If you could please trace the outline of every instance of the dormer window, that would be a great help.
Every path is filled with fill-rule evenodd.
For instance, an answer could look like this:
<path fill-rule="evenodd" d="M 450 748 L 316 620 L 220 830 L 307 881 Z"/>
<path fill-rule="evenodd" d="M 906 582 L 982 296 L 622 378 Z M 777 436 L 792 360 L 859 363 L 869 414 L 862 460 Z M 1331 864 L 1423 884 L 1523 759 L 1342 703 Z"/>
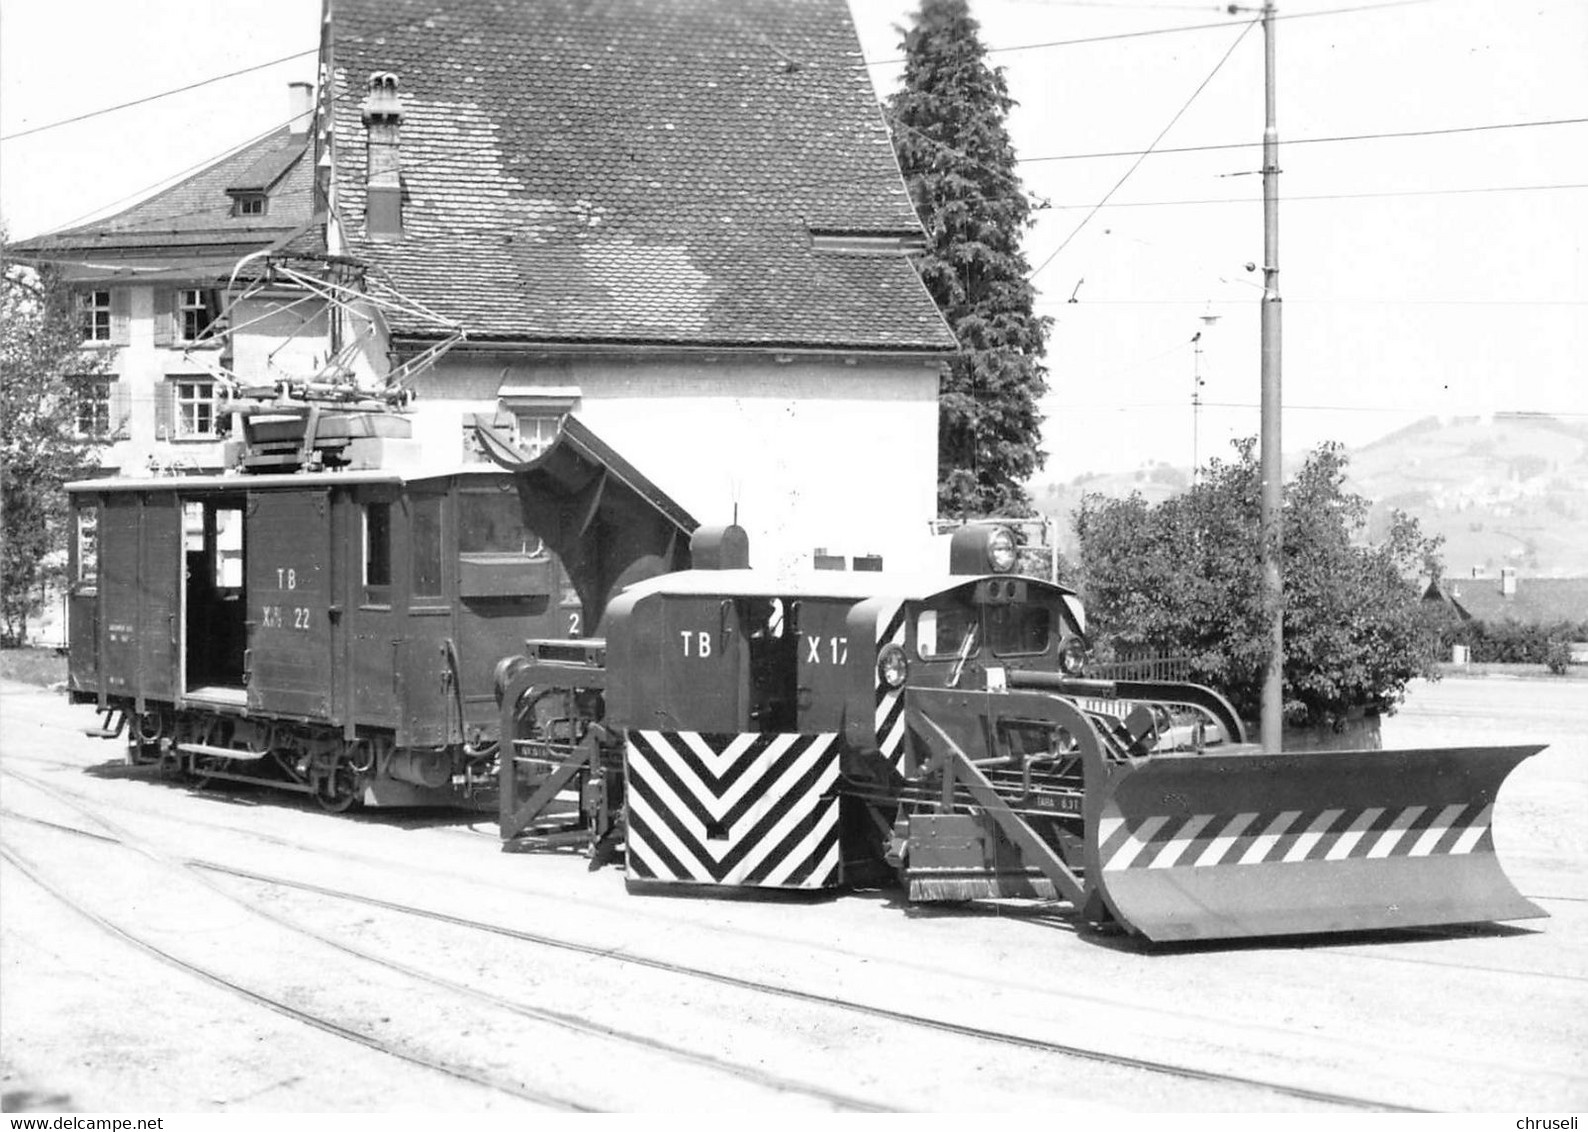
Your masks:
<path fill-rule="evenodd" d="M 267 197 L 262 193 L 247 193 L 234 196 L 234 216 L 261 216 L 265 214 Z"/>

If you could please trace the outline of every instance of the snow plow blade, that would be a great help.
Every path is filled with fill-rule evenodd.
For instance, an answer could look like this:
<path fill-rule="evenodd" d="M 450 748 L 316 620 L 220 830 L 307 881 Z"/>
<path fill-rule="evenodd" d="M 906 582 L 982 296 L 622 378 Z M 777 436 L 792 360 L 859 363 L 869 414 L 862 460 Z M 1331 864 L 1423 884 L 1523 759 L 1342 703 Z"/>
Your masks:
<path fill-rule="evenodd" d="M 1088 782 L 1086 877 L 1114 920 L 1154 942 L 1357 931 L 1534 918 L 1548 915 L 1520 894 L 1499 867 L 1491 827 L 1496 795 L 1507 774 L 1543 746 L 1484 748 L 1163 755 L 1107 768 L 1100 782 Z"/>

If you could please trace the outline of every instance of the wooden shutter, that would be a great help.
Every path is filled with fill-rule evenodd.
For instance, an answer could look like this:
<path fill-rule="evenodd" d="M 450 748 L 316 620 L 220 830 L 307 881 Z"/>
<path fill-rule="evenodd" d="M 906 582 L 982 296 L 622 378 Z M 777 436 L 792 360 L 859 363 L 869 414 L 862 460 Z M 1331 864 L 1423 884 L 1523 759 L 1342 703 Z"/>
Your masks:
<path fill-rule="evenodd" d="M 130 345 L 130 330 L 131 314 L 130 291 L 126 288 L 113 288 L 109 291 L 111 303 L 111 342 L 116 345 Z"/>
<path fill-rule="evenodd" d="M 109 431 L 111 436 L 117 438 L 130 436 L 131 398 L 128 382 L 112 381 L 109 387 Z"/>
<path fill-rule="evenodd" d="M 176 292 L 169 288 L 154 288 L 154 343 L 158 346 L 170 346 L 175 338 L 175 306 Z"/>
<path fill-rule="evenodd" d="M 172 440 L 175 436 L 175 410 L 176 384 L 167 380 L 157 383 L 155 388 L 156 436 L 158 440 Z"/>

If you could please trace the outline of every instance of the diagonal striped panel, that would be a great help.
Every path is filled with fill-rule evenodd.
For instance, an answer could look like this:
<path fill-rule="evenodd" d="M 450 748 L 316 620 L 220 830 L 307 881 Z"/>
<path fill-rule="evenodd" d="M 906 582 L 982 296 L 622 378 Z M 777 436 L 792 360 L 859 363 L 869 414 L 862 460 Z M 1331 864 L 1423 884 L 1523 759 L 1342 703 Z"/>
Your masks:
<path fill-rule="evenodd" d="M 876 702 L 874 724 L 877 743 L 882 756 L 902 771 L 905 752 L 904 688 L 892 689 L 884 684 L 879 673 L 874 673 Z M 888 617 L 878 617 L 879 629 L 876 644 L 879 653 L 884 646 L 891 643 L 903 647 L 906 639 L 906 610 L 901 603 Z"/>
<path fill-rule="evenodd" d="M 835 734 L 719 734 L 692 732 L 630 731 L 627 744 L 627 857 L 629 878 L 690 883 L 758 887 L 826 887 L 839 883 L 839 803 L 835 791 L 840 767 Z"/>
<path fill-rule="evenodd" d="M 1098 824 L 1099 858 L 1105 871 L 1141 868 L 1197 868 L 1398 857 L 1420 857 L 1493 852 L 1492 805 L 1465 805 L 1340 808 L 1214 814 L 1140 815 L 1129 819 L 1110 801 Z"/>

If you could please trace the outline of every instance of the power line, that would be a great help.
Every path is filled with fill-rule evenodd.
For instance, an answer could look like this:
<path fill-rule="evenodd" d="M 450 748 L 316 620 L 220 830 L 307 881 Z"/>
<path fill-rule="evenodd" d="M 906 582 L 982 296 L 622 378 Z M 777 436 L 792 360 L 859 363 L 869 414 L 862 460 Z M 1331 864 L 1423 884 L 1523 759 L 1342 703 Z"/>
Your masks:
<path fill-rule="evenodd" d="M 1256 21 L 1248 21 L 1213 68 L 1149 146 L 1147 150 L 1143 151 L 1115 184 L 1081 221 L 1056 249 L 1051 253 L 1026 277 L 1031 281 L 1059 255 L 1134 172 L 1209 84 L 1253 27 Z"/>
<path fill-rule="evenodd" d="M 1489 131 L 1582 124 L 1588 123 L 1588 117 L 1486 124 L 1469 126 L 1315 137 L 1286 138 L 1285 145 L 1292 145 L 1441 136 Z M 1059 161 L 1136 156 L 1148 151 L 1130 150 L 1051 155 L 1017 159 L 1017 165 Z M 1205 152 L 1257 147 L 1262 144 L 1260 140 L 1188 146 L 1156 148 L 1150 151 L 1155 155 Z"/>
<path fill-rule="evenodd" d="M 1287 402 L 1283 411 L 1377 414 L 1385 415 L 1446 413 L 1480 415 L 1482 411 L 1475 406 L 1463 410 L 1451 409 L 1447 402 L 1433 402 L 1410 406 L 1295 404 Z M 1122 402 L 1114 404 L 1091 404 L 1063 402 L 1062 413 L 1112 413 L 1151 410 L 1183 412 L 1187 405 L 1183 400 Z M 1588 419 L 1588 412 L 1529 409 L 1505 409 L 1505 413 L 1563 419 Z M 1204 400 L 1201 407 L 1230 410 L 1255 411 L 1260 407 L 1257 402 L 1213 401 Z"/>
<path fill-rule="evenodd" d="M 1232 22 L 1227 19 L 1216 23 L 1177 26 L 1078 38 L 990 48 L 986 49 L 986 54 L 999 54 L 1140 38 L 1167 34 L 1228 28 Z M 1273 18 L 1282 20 L 1346 14 L 1429 3 L 1434 0 L 1388 0 L 1388 2 L 1312 12 L 1280 14 Z M 866 60 L 865 66 L 893 65 L 906 61 L 903 57 L 878 60 Z"/>
<path fill-rule="evenodd" d="M 147 103 L 294 60 L 319 53 L 320 45 L 305 50 L 163 91 L 137 99 L 102 108 L 64 119 L 1 136 L 0 142 L 16 139 Z M 416 26 L 425 16 L 434 14 L 440 9 L 432 9 L 421 15 L 405 20 L 400 20 L 376 29 L 368 35 L 381 35 L 405 26 Z"/>
<path fill-rule="evenodd" d="M 147 103 L 294 60 L 316 54 L 319 48 L 311 49 L 201 80 L 179 87 L 27 129 L 0 136 L 0 142 L 13 140 Z"/>
<path fill-rule="evenodd" d="M 1372 199 L 1542 191 L 1588 189 L 1588 183 L 1565 183 L 1427 190 L 1415 190 L 1357 193 L 1299 195 L 1285 196 L 1284 202 Z M 1116 202 L 1110 203 L 1106 201 L 1096 205 L 1078 204 L 1048 204 L 1049 209 L 1058 210 L 1096 209 L 1104 206 L 1118 208 L 1147 207 L 1173 207 L 1224 204 L 1252 205 L 1260 201 L 1254 197 Z"/>
<path fill-rule="evenodd" d="M 285 120 L 254 136 L 231 146 L 175 173 L 167 175 L 147 185 L 106 204 L 98 206 L 70 220 L 55 226 L 54 231 L 58 233 L 72 228 L 81 223 L 128 202 L 136 201 L 161 189 L 173 187 L 181 180 L 222 161 L 264 140 L 290 124 L 295 118 Z M 173 215 L 164 219 L 174 220 L 182 217 L 212 210 L 213 206 L 206 206 Z"/>
<path fill-rule="evenodd" d="M 1321 298 L 1313 299 L 1286 297 L 1286 306 L 1305 305 L 1442 306 L 1543 307 L 1573 307 L 1588 306 L 1588 300 L 1434 299 L 1340 298 Z M 1203 306 L 1209 304 L 1246 306 L 1246 300 L 1214 299 L 1101 299 L 1091 298 L 1072 304 L 1063 299 L 1039 300 L 1032 305 L 1039 308 L 1055 308 L 1073 305 L 1140 306 Z"/>

